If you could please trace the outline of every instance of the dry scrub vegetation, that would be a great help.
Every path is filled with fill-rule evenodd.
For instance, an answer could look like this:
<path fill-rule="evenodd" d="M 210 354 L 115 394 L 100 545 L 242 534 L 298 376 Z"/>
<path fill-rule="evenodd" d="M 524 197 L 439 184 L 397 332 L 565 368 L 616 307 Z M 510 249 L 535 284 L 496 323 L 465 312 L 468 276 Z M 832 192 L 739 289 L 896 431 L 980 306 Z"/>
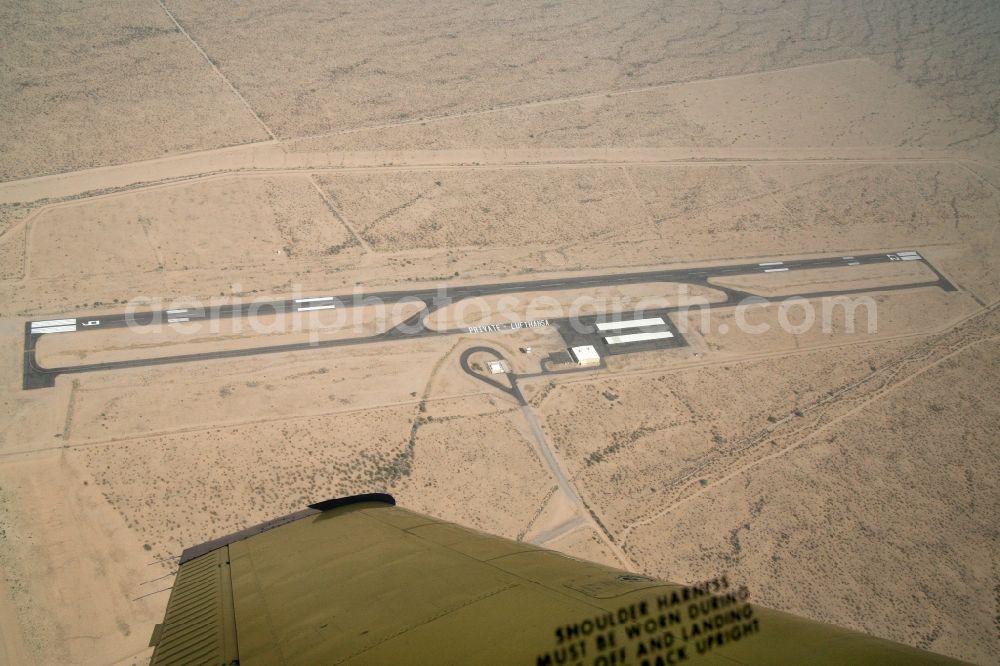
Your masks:
<path fill-rule="evenodd" d="M 194 433 L 165 434 L 88 447 L 81 453 L 101 492 L 127 523 L 160 557 L 175 554 L 185 547 L 304 507 L 309 502 L 372 491 L 391 491 L 407 506 L 513 538 L 545 495 L 551 482 L 526 438 L 489 401 L 474 399 L 443 403 L 419 404 L 198 430 Z M 510 472 L 498 478 L 495 471 L 502 466 Z"/>
<path fill-rule="evenodd" d="M 530 442 L 515 426 L 513 420 L 520 418 L 515 410 L 498 411 L 482 398 L 440 403 L 429 403 L 416 439 L 416 462 L 412 473 L 399 487 L 397 497 L 411 509 L 438 516 L 445 515 L 450 520 L 509 538 L 515 538 L 536 508 L 542 504 L 552 481 Z M 464 413 L 454 413 L 459 406 Z"/>
<path fill-rule="evenodd" d="M 942 260 L 950 273 L 978 292 L 1000 293 L 989 259 L 997 251 L 992 222 L 1000 211 L 1000 196 L 993 187 L 957 165 L 794 165 L 593 167 L 566 169 L 488 169 L 469 171 L 421 171 L 323 176 L 320 180 L 338 212 L 381 252 L 407 252 L 416 248 L 555 247 L 585 266 L 655 265 L 668 261 L 701 261 L 774 254 L 854 252 L 934 246 L 950 246 Z"/>
<path fill-rule="evenodd" d="M 548 434 L 603 521 L 641 569 L 680 580 L 699 580 L 720 570 L 761 584 L 760 602 L 986 664 L 1000 646 L 986 621 L 996 601 L 990 590 L 998 563 L 997 492 L 995 447 L 1000 415 L 994 399 L 1000 377 L 996 363 L 998 312 L 995 307 L 944 333 L 909 342 L 892 342 L 688 370 L 581 381 L 559 385 L 535 397 Z"/>
<path fill-rule="evenodd" d="M 35 211 L 35 207 L 27 206 L 0 205 L 0 280 L 9 280 L 22 277 L 24 269 L 26 231 L 23 222 L 29 215 Z"/>
<path fill-rule="evenodd" d="M 447 173 L 371 174 L 319 178 L 329 196 L 369 243 L 381 250 L 405 250 L 416 247 L 509 246 L 524 243 L 538 244 L 567 241 L 590 242 L 619 238 L 639 239 L 656 234 L 647 217 L 629 194 L 627 179 L 620 169 L 586 169 L 496 170 Z"/>
<path fill-rule="evenodd" d="M 1000 298 L 998 118 L 1000 3 L 984 1 L 711 3 L 470 3 L 459 1 L 318 3 L 89 0 L 77 3 L 9 3 L 0 10 L 0 181 L 113 164 L 146 183 L 114 192 L 95 173 L 77 175 L 78 200 L 39 200 L 63 178 L 0 185 L 13 206 L 0 206 L 0 418 L 0 559 L 20 617 L 10 615 L 0 593 L 0 658 L 21 633 L 40 663 L 110 663 L 141 658 L 167 595 L 135 601 L 149 578 L 169 573 L 149 560 L 318 500 L 368 490 L 391 490 L 403 505 L 510 537 L 545 531 L 567 506 L 551 501 L 553 481 L 515 404 L 456 368 L 464 340 L 443 336 L 415 342 L 63 377 L 52 390 L 21 391 L 23 321 L 120 311 L 132 297 L 287 298 L 299 284 L 311 294 L 495 281 L 531 273 L 565 274 L 898 249 L 920 249 L 961 289 L 879 294 L 881 341 L 802 353 L 799 347 L 845 342 L 839 335 L 690 336 L 692 347 L 615 359 L 601 375 L 540 380 L 526 389 L 555 451 L 589 505 L 639 569 L 684 582 L 728 573 L 771 605 L 983 663 L 997 662 L 998 499 L 996 313 L 953 325 Z M 477 339 L 505 352 L 520 372 L 537 372 L 537 358 L 515 350 L 561 346 L 552 328 Z M 584 526 L 552 544 L 587 557 L 614 559 L 599 537 Z M 272 130 L 279 141 L 245 150 L 212 149 L 268 140 Z"/>
<path fill-rule="evenodd" d="M 854 147 L 861 145 L 943 147 L 963 136 L 947 119 L 947 107 L 917 87 L 904 84 L 889 69 L 873 61 L 855 59 L 778 72 L 762 72 L 739 77 L 641 88 L 625 93 L 600 94 L 543 104 L 499 109 L 491 113 L 443 117 L 418 123 L 392 124 L 363 131 L 334 133 L 289 142 L 294 151 L 445 150 L 496 148 L 517 149 L 660 147 L 735 148 Z M 872 113 L 873 98 L 878 100 L 879 113 Z"/>
<path fill-rule="evenodd" d="M 388 479 L 397 479 L 407 470 L 412 453 L 408 448 L 411 421 L 417 416 L 415 406 L 344 415 L 313 417 L 274 423 L 261 423 L 198 431 L 197 435 L 175 434 L 92 447 L 83 454 L 96 482 L 130 527 L 140 533 L 161 556 L 173 555 L 183 548 L 300 508 L 313 501 L 384 488 Z"/>
<path fill-rule="evenodd" d="M 156 3 L 110 2 L 88 2 L 69 7 L 57 3 L 9 4 L 0 10 L 0 23 L 5 27 L 0 46 L 0 60 L 6 64 L 0 83 L 0 125 L 9 129 L 0 136 L 0 181 L 90 167 L 154 158 L 165 154 L 215 148 L 268 138 L 265 131 Z"/>
<path fill-rule="evenodd" d="M 255 178 L 221 178 L 156 189 L 91 202 L 48 209 L 38 216 L 31 225 L 30 269 L 32 277 L 86 276 L 105 273 L 134 273 L 218 267 L 237 269 L 243 267 L 280 268 L 297 259 L 319 260 L 353 246 L 353 238 L 305 176 L 270 176 Z"/>
<path fill-rule="evenodd" d="M 689 3 L 651 7 L 631 0 L 610 6 L 578 4 L 469 5 L 451 0 L 430 6 L 398 2 L 345 5 L 333 17 L 325 7 L 303 7 L 292 13 L 275 12 L 264 3 L 249 3 L 221 12 L 199 2 L 175 0 L 169 4 L 192 35 L 280 136 L 291 137 L 554 98 L 586 92 L 726 75 L 772 67 L 789 66 L 853 56 L 851 50 L 815 34 L 808 40 L 779 40 L 778 36 L 808 20 L 808 12 L 774 7 L 721 8 Z M 331 22 L 340 36 L 364 35 L 364 39 L 330 39 Z M 724 49 L 713 48 L 721 38 L 728 46 Z M 270 54 L 281 52 L 280 65 Z M 258 48 L 245 49 L 249 41 Z"/>
<path fill-rule="evenodd" d="M 800 326 L 806 321 L 805 309 L 796 305 L 786 310 L 786 318 L 781 316 L 782 306 L 773 304 L 765 307 L 753 307 L 745 313 L 744 323 L 750 327 L 767 326 L 767 334 L 753 335 L 742 334 L 734 310 L 714 310 L 708 317 L 693 309 L 687 318 L 688 327 L 684 331 L 688 341 L 697 347 L 698 353 L 709 352 L 717 358 L 739 358 L 749 354 L 775 353 L 781 350 L 793 351 L 818 346 L 857 344 L 882 339 L 937 332 L 950 326 L 962 318 L 979 310 L 979 306 L 970 295 L 944 291 L 935 286 L 910 290 L 892 291 L 872 294 L 869 301 L 855 301 L 857 308 L 848 299 L 836 300 L 811 299 L 809 303 L 815 314 L 815 324 L 803 332 L 790 327 Z M 829 323 L 828 328 L 823 326 L 824 315 Z M 640 363 L 625 367 L 641 368 Z M 786 330 L 783 321 L 791 326 Z"/>
<path fill-rule="evenodd" d="M 685 490 L 708 482 L 719 470 L 738 460 L 750 460 L 754 449 L 765 444 L 776 425 L 794 423 L 798 430 L 814 426 L 818 416 L 811 408 L 872 373 L 899 349 L 899 343 L 889 343 L 884 348 L 816 353 L 669 372 L 613 377 L 557 385 L 541 402 L 539 411 L 544 417 L 545 431 L 585 493 L 602 509 L 602 519 L 615 535 L 633 520 L 654 511 Z"/>
<path fill-rule="evenodd" d="M 227 422 L 244 422 L 249 419 L 277 420 L 398 403 L 415 403 L 423 391 L 434 366 L 451 344 L 446 338 L 356 348 L 349 354 L 311 350 L 298 353 L 247 357 L 236 363 L 181 364 L 162 368 L 148 368 L 119 373 L 101 373 L 80 377 L 70 412 L 70 433 L 75 441 L 93 441 L 113 437 L 136 437 L 178 428 L 179 422 L 185 427 L 206 427 Z"/>
<path fill-rule="evenodd" d="M 819 432 L 790 454 L 745 471 L 706 489 L 701 495 L 637 529 L 629 537 L 630 549 L 648 569 L 694 581 L 721 569 L 753 584 L 759 602 L 979 663 L 991 663 L 1000 649 L 1000 638 L 988 619 L 996 613 L 996 575 L 1000 545 L 996 448 L 1000 414 L 995 397 L 1000 391 L 997 338 L 971 345 L 945 345 L 956 355 L 935 354 L 913 369 L 923 374 L 900 373 L 894 388 L 878 401 L 852 403 L 859 411 Z"/>

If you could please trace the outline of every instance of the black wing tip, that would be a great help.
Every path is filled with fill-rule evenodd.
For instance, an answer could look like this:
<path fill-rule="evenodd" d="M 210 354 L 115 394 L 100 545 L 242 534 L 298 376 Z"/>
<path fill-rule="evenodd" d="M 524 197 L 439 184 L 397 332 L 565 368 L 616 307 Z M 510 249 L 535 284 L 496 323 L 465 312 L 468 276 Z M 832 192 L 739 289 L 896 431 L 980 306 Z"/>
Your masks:
<path fill-rule="evenodd" d="M 334 498 L 308 505 L 308 508 L 323 512 L 340 507 L 359 503 L 374 502 L 395 506 L 396 502 L 392 495 L 385 493 L 366 493 L 338 498 Z"/>
<path fill-rule="evenodd" d="M 273 519 L 237 532 L 190 547 L 184 550 L 180 558 L 181 564 L 212 551 L 293 521 L 340 507 L 363 503 L 380 503 L 395 507 L 396 501 L 392 496 L 386 493 L 367 493 L 330 499 L 309 505 L 307 508 L 291 514 Z"/>

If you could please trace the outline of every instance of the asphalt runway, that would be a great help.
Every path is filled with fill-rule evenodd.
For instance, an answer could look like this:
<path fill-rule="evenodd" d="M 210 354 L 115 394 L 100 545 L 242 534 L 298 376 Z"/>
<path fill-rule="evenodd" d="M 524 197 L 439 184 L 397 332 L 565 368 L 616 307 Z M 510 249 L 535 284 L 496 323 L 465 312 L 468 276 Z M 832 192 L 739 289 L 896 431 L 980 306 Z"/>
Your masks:
<path fill-rule="evenodd" d="M 317 295 L 278 301 L 222 305 L 209 308 L 179 307 L 165 310 L 31 321 L 25 322 L 23 388 L 27 390 L 52 386 L 59 375 L 235 358 L 254 355 L 387 342 L 419 337 L 462 334 L 514 328 L 507 325 L 436 330 L 425 326 L 425 318 L 434 311 L 465 299 L 523 292 L 581 289 L 656 282 L 681 283 L 706 286 L 724 293 L 728 299 L 711 307 L 728 307 L 753 294 L 734 289 L 709 284 L 707 280 L 717 277 L 875 264 L 902 261 L 921 261 L 938 275 L 935 281 L 839 292 L 818 292 L 797 295 L 805 298 L 854 293 L 934 286 L 949 291 L 957 290 L 935 267 L 914 250 L 782 261 L 780 260 L 679 269 L 506 282 L 477 285 L 444 286 L 433 289 L 384 291 L 367 294 Z M 422 303 L 421 311 L 387 331 L 369 336 L 313 341 L 151 358 L 48 368 L 38 365 L 35 346 L 43 335 L 66 334 L 125 327 L 178 324 L 216 319 L 255 317 L 406 302 Z M 566 319 L 546 321 L 546 325 L 564 325 L 570 321 Z"/>

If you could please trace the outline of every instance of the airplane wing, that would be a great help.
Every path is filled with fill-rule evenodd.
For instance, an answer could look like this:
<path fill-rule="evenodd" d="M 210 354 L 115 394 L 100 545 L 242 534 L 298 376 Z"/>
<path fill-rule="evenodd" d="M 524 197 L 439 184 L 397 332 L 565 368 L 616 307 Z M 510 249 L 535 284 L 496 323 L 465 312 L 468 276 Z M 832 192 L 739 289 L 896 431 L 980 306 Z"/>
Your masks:
<path fill-rule="evenodd" d="M 743 664 L 956 664 L 953 659 L 747 603 L 746 591 L 721 578 L 691 587 L 670 584 L 461 527 L 397 507 L 389 494 L 369 494 L 321 502 L 304 510 L 184 551 L 164 618 L 152 636 L 154 666 L 177 664 L 523 664 L 532 666 L 690 663 L 704 666 Z"/>

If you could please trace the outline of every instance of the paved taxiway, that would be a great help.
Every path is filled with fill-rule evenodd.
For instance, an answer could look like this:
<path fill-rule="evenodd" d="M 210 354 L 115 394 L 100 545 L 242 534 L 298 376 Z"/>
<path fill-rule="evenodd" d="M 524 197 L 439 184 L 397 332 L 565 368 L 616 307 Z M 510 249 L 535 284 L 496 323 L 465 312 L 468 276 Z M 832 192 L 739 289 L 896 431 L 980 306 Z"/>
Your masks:
<path fill-rule="evenodd" d="M 286 300 L 222 305 L 208 309 L 179 307 L 165 310 L 78 317 L 62 317 L 26 322 L 23 383 L 25 389 L 51 387 L 57 375 L 233 358 L 253 355 L 382 342 L 426 336 L 468 333 L 470 329 L 433 330 L 423 323 L 431 312 L 464 299 L 522 292 L 581 289 L 658 282 L 684 283 L 709 286 L 726 294 L 727 300 L 713 307 L 734 305 L 751 294 L 739 290 L 708 284 L 711 278 L 730 276 L 864 265 L 904 261 L 922 261 L 936 273 L 938 280 L 894 287 L 899 288 L 935 286 L 951 291 L 956 288 L 915 250 L 790 260 L 778 260 L 677 269 L 453 286 L 416 290 L 402 290 L 343 295 L 315 295 Z M 370 336 L 313 341 L 151 358 L 49 368 L 39 365 L 36 358 L 36 343 L 43 335 L 66 334 L 133 326 L 168 325 L 224 318 L 251 317 L 404 302 L 422 303 L 421 311 L 389 330 Z M 805 298 L 861 291 L 879 291 L 885 287 L 838 292 L 799 294 Z"/>

